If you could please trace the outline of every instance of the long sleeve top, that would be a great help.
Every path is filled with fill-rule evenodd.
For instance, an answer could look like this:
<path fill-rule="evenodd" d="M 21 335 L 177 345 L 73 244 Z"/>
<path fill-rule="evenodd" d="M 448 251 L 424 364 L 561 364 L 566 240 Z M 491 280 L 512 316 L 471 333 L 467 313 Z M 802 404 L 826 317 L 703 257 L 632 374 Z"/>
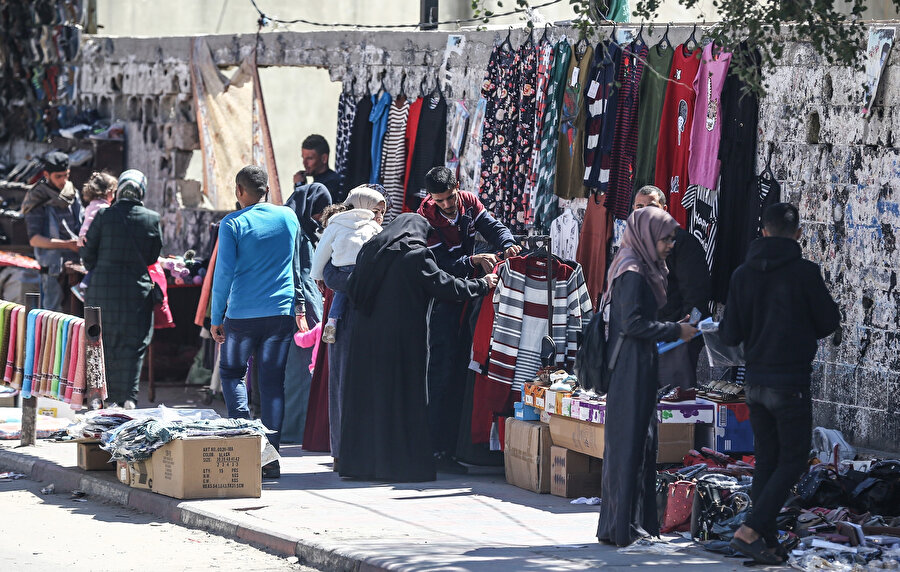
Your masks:
<path fill-rule="evenodd" d="M 293 262 L 299 223 L 292 209 L 266 203 L 258 203 L 225 216 L 219 227 L 219 246 L 212 290 L 211 325 L 222 325 L 224 317 L 240 319 L 285 315 L 301 312 L 305 306 L 300 280 Z"/>

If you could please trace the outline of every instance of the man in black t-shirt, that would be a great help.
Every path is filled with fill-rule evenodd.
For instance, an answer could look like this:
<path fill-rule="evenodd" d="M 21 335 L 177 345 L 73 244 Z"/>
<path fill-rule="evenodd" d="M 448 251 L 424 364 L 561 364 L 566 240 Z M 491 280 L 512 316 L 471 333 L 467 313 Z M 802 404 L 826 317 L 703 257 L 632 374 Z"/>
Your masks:
<path fill-rule="evenodd" d="M 328 189 L 332 199 L 332 204 L 342 203 L 346 198 L 347 194 L 343 187 L 340 175 L 328 167 L 330 148 L 324 137 L 316 133 L 307 137 L 301 145 L 301 152 L 304 169 L 294 174 L 294 183 L 295 189 L 308 183 L 307 177 L 312 176 L 312 182 L 321 183 Z"/>

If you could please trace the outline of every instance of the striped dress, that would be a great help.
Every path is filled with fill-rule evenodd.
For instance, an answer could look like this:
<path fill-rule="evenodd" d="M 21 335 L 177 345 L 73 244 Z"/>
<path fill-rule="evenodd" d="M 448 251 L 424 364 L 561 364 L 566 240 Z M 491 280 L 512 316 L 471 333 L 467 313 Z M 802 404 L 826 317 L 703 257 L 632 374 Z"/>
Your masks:
<path fill-rule="evenodd" d="M 624 49 L 616 83 L 620 85 L 616 114 L 616 126 L 612 151 L 612 164 L 609 188 L 605 206 L 612 211 L 616 218 L 626 219 L 631 211 L 637 152 L 639 96 L 641 80 L 648 53 L 646 44 L 629 44 Z"/>
<path fill-rule="evenodd" d="M 494 294 L 494 320 L 488 364 L 488 379 L 513 385 L 514 390 L 533 378 L 541 367 L 540 352 L 542 338 L 547 334 L 548 300 L 546 277 L 546 262 L 543 257 L 512 257 L 498 269 L 499 282 Z M 580 265 L 573 268 L 554 261 L 553 310 L 553 337 L 556 347 L 556 365 L 561 366 L 574 359 L 578 348 L 578 336 L 591 318 L 592 306 Z"/>
<path fill-rule="evenodd" d="M 409 113 L 409 102 L 404 98 L 398 98 L 390 107 L 387 129 L 382 148 L 381 173 L 382 183 L 390 200 L 390 208 L 383 218 L 386 225 L 402 212 L 405 201 L 405 192 L 404 188 L 407 157 L 407 141 L 406 136 Z"/>
<path fill-rule="evenodd" d="M 535 83 L 535 97 L 534 138 L 532 142 L 532 155 L 528 164 L 528 177 L 525 188 L 525 192 L 528 197 L 528 209 L 526 215 L 526 222 L 532 223 L 534 215 L 533 211 L 535 200 L 535 192 L 540 161 L 542 133 L 545 114 L 547 107 L 547 97 L 553 63 L 554 47 L 550 41 L 545 39 L 538 45 L 538 64 Z"/>

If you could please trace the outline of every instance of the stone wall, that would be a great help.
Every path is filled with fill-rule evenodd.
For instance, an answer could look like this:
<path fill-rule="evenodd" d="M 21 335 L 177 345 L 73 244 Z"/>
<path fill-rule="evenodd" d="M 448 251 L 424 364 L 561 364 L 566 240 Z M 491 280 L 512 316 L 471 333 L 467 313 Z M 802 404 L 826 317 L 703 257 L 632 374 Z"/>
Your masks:
<path fill-rule="evenodd" d="M 897 343 L 900 332 L 900 294 L 897 290 L 897 272 L 900 260 L 894 229 L 900 222 L 900 140 L 896 139 L 900 122 L 900 68 L 896 49 L 891 56 L 870 118 L 862 116 L 864 73 L 829 65 L 808 46 L 796 45 L 791 47 L 778 68 L 768 75 L 769 91 L 760 108 L 760 162 L 770 141 L 774 150 L 772 165 L 789 201 L 799 205 L 804 228 L 802 243 L 805 255 L 820 264 L 830 289 L 842 311 L 841 334 L 822 343 L 814 375 L 815 423 L 840 428 L 852 443 L 879 450 L 900 451 L 900 360 Z"/>
<path fill-rule="evenodd" d="M 848 68 L 829 66 L 806 45 L 790 45 L 780 65 L 768 75 L 769 91 L 760 108 L 758 166 L 770 142 L 774 151 L 772 164 L 787 200 L 799 205 L 805 228 L 803 245 L 806 256 L 821 264 L 828 285 L 842 308 L 841 335 L 822 343 L 814 374 L 815 423 L 841 429 L 852 443 L 869 448 L 900 451 L 900 362 L 895 342 L 900 332 L 900 300 L 896 271 L 900 260 L 893 228 L 899 223 L 900 151 L 893 137 L 900 122 L 900 68 L 896 67 L 897 51 L 892 56 L 871 119 L 861 116 L 863 75 Z M 199 186 L 184 178 L 190 156 L 198 145 L 188 70 L 190 38 L 94 38 L 85 42 L 80 82 L 82 101 L 126 122 L 128 137 L 128 166 L 145 171 L 151 180 L 147 204 L 162 212 L 167 253 L 207 245 L 207 225 L 224 214 L 196 208 Z M 433 86 L 444 58 L 447 32 L 350 32 L 265 33 L 260 37 L 258 59 L 260 66 L 314 66 L 329 69 L 331 80 L 344 82 L 359 94 L 384 84 L 392 92 L 416 96 L 422 83 Z M 461 99 L 473 111 L 492 46 L 505 32 L 467 32 L 465 49 L 447 59 L 451 78 L 444 91 L 450 100 Z M 255 36 L 207 36 L 217 64 L 235 66 L 254 47 Z M 469 144 L 462 160 L 463 186 L 472 187 L 468 175 L 479 158 L 478 146 Z M 689 34 L 688 28 L 672 28 L 671 40 L 677 44 Z M 517 47 L 525 34 L 516 29 L 511 40 Z M 277 130 L 277 118 L 269 118 Z"/>

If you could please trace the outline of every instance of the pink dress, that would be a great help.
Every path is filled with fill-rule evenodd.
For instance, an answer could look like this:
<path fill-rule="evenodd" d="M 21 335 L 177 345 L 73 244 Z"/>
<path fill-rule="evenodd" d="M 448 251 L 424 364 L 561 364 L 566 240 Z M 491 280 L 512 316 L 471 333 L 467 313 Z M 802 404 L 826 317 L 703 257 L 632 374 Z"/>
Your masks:
<path fill-rule="evenodd" d="M 699 68 L 693 85 L 696 96 L 696 101 L 691 132 L 689 161 L 688 166 L 688 179 L 691 185 L 698 185 L 711 190 L 716 190 L 719 170 L 718 153 L 721 135 L 722 112 L 720 98 L 731 58 L 731 53 L 720 52 L 714 55 L 713 43 L 709 43 L 703 50 Z"/>
<path fill-rule="evenodd" d="M 110 206 L 110 202 L 105 199 L 93 199 L 85 209 L 84 219 L 79 232 L 79 246 L 83 246 L 84 244 L 86 234 L 94 218 L 99 211 Z"/>

